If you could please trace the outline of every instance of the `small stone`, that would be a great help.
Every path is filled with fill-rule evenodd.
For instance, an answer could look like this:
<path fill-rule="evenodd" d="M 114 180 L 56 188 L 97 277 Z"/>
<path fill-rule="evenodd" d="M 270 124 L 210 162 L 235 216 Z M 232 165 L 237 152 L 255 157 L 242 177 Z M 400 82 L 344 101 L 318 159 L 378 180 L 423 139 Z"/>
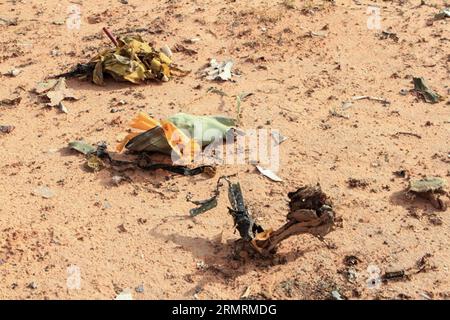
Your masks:
<path fill-rule="evenodd" d="M 112 183 L 117 186 L 121 183 L 120 182 L 124 180 L 125 179 L 121 176 L 116 175 L 112 177 Z"/>
<path fill-rule="evenodd" d="M 22 70 L 15 68 L 7 72 L 7 75 L 10 76 L 15 77 L 19 75 L 22 71 Z"/>
<path fill-rule="evenodd" d="M 143 293 L 144 291 L 144 286 L 145 285 L 141 284 L 135 288 L 135 291 L 138 293 Z"/>
<path fill-rule="evenodd" d="M 103 204 L 103 209 L 108 209 L 112 208 L 112 206 L 109 202 L 105 200 Z"/>
<path fill-rule="evenodd" d="M 164 45 L 164 46 L 160 48 L 160 51 L 166 55 L 167 57 L 171 58 L 172 56 L 173 55 L 171 50 L 167 44 Z"/>
<path fill-rule="evenodd" d="M 197 265 L 197 269 L 199 270 L 203 270 L 207 268 L 207 266 L 204 261 L 200 260 L 202 261 L 198 261 L 196 265 Z"/>
<path fill-rule="evenodd" d="M 32 193 L 34 194 L 32 195 L 40 196 L 46 199 L 49 199 L 55 196 L 56 194 L 54 191 L 49 188 L 44 186 L 42 186 L 35 188 Z"/>
<path fill-rule="evenodd" d="M 68 110 L 65 105 L 61 102 L 59 104 L 59 110 L 64 113 L 67 114 L 68 114 Z"/>
<path fill-rule="evenodd" d="M 193 44 L 202 40 L 199 38 L 191 38 L 189 39 L 185 39 L 184 42 L 189 44 Z"/>
<path fill-rule="evenodd" d="M 401 89 L 399 93 L 404 96 L 408 95 L 409 91 L 408 89 Z"/>
<path fill-rule="evenodd" d="M 53 57 L 60 56 L 61 54 L 59 50 L 55 49 L 53 49 L 52 51 L 51 49 L 50 55 Z"/>
<path fill-rule="evenodd" d="M 126 233 L 127 231 L 127 230 L 124 225 L 125 224 L 122 224 L 117 227 L 120 234 L 121 233 Z"/>
<path fill-rule="evenodd" d="M 343 300 L 343 299 L 340 293 L 336 290 L 335 290 L 331 292 L 332 297 L 336 300 Z"/>
<path fill-rule="evenodd" d="M 32 289 L 34 290 L 38 288 L 37 284 L 34 282 L 32 282 L 28 284 L 27 287 L 28 288 Z"/>
<path fill-rule="evenodd" d="M 0 128 L 0 133 L 8 134 L 12 132 L 15 128 L 14 126 L 10 125 L 1 125 Z"/>

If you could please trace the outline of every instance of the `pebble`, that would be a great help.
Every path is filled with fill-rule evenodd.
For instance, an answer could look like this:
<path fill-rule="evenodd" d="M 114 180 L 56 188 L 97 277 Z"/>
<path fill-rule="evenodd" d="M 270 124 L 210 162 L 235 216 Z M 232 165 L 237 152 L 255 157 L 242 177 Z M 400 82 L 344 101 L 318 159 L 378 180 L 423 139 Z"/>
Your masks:
<path fill-rule="evenodd" d="M 27 287 L 34 290 L 38 288 L 37 284 L 34 282 L 32 282 L 28 284 Z"/>
<path fill-rule="evenodd" d="M 13 69 L 9 71 L 8 71 L 7 75 L 14 77 L 18 76 L 22 71 L 22 70 L 15 68 Z"/>
<path fill-rule="evenodd" d="M 103 205 L 103 209 L 108 209 L 112 208 L 112 206 L 108 201 L 104 201 Z"/>
<path fill-rule="evenodd" d="M 54 191 L 49 188 L 44 186 L 39 186 L 41 187 L 38 187 L 33 190 L 33 194 L 37 196 L 40 196 L 46 199 L 49 199 L 55 196 L 56 194 Z"/>
<path fill-rule="evenodd" d="M 138 293 L 143 293 L 144 291 L 144 286 L 145 285 L 141 284 L 135 288 L 135 291 Z"/>

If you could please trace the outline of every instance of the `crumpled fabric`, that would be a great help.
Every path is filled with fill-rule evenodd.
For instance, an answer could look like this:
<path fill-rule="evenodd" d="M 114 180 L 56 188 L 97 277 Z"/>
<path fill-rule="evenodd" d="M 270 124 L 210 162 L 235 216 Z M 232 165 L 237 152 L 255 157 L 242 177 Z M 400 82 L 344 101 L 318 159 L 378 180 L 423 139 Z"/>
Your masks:
<path fill-rule="evenodd" d="M 183 113 L 179 113 L 160 121 L 150 117 L 147 113 L 141 111 L 131 122 L 130 126 L 136 129 L 145 130 L 145 132 L 133 132 L 127 135 L 120 143 L 117 147 L 117 151 L 121 151 L 125 148 L 131 151 L 138 152 L 157 152 L 165 154 L 170 154 L 174 151 L 177 155 L 186 159 L 193 159 L 196 154 L 204 147 L 219 139 L 223 139 L 226 135 L 235 125 L 235 120 L 231 118 L 223 116 L 199 116 Z"/>

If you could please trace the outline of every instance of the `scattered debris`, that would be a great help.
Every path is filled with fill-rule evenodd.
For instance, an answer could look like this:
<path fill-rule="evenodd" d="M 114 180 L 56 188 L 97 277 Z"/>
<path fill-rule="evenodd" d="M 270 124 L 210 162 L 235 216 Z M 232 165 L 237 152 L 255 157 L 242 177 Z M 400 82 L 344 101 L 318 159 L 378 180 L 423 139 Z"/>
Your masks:
<path fill-rule="evenodd" d="M 260 173 L 273 181 L 277 182 L 281 182 L 282 180 L 281 178 L 277 176 L 274 172 L 268 169 L 266 169 L 258 165 L 256 165 L 256 167 Z"/>
<path fill-rule="evenodd" d="M 240 299 L 246 299 L 250 297 L 251 290 L 251 286 L 247 286 L 245 290 L 241 296 L 240 295 Z"/>
<path fill-rule="evenodd" d="M 101 158 L 94 154 L 90 154 L 87 159 L 86 166 L 90 169 L 95 172 L 102 170 L 105 166 L 105 165 Z"/>
<path fill-rule="evenodd" d="M 409 94 L 410 92 L 410 90 L 403 88 L 399 91 L 399 94 L 405 96 Z"/>
<path fill-rule="evenodd" d="M 34 290 L 38 288 L 38 284 L 37 286 L 36 282 L 32 281 L 34 282 L 29 283 L 27 286 L 27 288 L 32 289 Z"/>
<path fill-rule="evenodd" d="M 4 134 L 8 134 L 12 132 L 15 128 L 15 126 L 11 125 L 0 125 L 0 133 Z"/>
<path fill-rule="evenodd" d="M 64 104 L 62 103 L 64 102 L 60 102 L 58 106 L 60 111 L 66 114 L 68 114 L 68 110 Z"/>
<path fill-rule="evenodd" d="M 353 266 L 357 265 L 357 264 L 362 261 L 356 256 L 354 255 L 348 255 L 344 257 L 343 262 L 345 266 Z"/>
<path fill-rule="evenodd" d="M 296 8 L 295 1 L 296 0 L 283 0 L 282 5 L 283 5 L 288 9 L 294 9 Z"/>
<path fill-rule="evenodd" d="M 183 42 L 189 44 L 193 44 L 198 42 L 202 40 L 199 38 L 191 38 L 183 40 Z"/>
<path fill-rule="evenodd" d="M 208 66 L 200 71 L 200 74 L 206 78 L 208 80 L 215 80 L 226 81 L 231 80 L 231 78 L 234 74 L 232 73 L 233 61 L 231 60 L 224 60 L 226 61 L 220 63 L 215 59 L 211 59 L 211 60 Z"/>
<path fill-rule="evenodd" d="M 383 40 L 388 39 L 392 39 L 394 42 L 398 42 L 399 40 L 399 38 L 396 33 L 391 32 L 387 31 L 382 31 L 380 35 L 379 36 L 380 39 Z"/>
<path fill-rule="evenodd" d="M 279 145 L 288 139 L 288 138 L 284 136 L 280 133 L 277 131 L 272 131 L 271 134 L 271 136 L 273 140 L 275 143 L 275 145 Z"/>
<path fill-rule="evenodd" d="M 412 275 L 431 270 L 436 270 L 436 267 L 430 263 L 429 259 L 433 256 L 427 253 L 416 262 L 415 266 L 399 270 L 386 272 L 382 275 L 381 279 L 386 282 L 388 281 L 409 280 Z"/>
<path fill-rule="evenodd" d="M 77 141 L 73 141 L 69 143 L 68 147 L 86 155 L 92 153 L 96 151 L 96 148 L 89 144 L 81 140 Z"/>
<path fill-rule="evenodd" d="M 434 16 L 434 20 L 439 20 L 447 18 L 450 18 L 450 6 L 449 8 L 445 8 L 443 9 L 438 13 Z"/>
<path fill-rule="evenodd" d="M 331 296 L 336 300 L 345 300 L 337 290 L 333 290 L 331 293 Z"/>
<path fill-rule="evenodd" d="M 107 210 L 105 209 L 109 209 L 113 207 L 112 206 L 110 202 L 106 200 L 103 202 L 102 209 Z"/>
<path fill-rule="evenodd" d="M 198 261 L 197 260 L 196 266 L 198 270 L 204 270 L 209 266 L 202 260 Z"/>
<path fill-rule="evenodd" d="M 336 108 L 331 109 L 333 110 L 329 110 L 329 115 L 334 117 L 347 119 L 351 118 L 347 115 L 343 114 L 340 112 L 336 110 Z M 344 110 L 344 107 L 343 108 Z"/>
<path fill-rule="evenodd" d="M 8 18 L 0 17 L 0 25 L 9 26 L 16 26 L 18 23 L 18 19 L 16 18 Z"/>
<path fill-rule="evenodd" d="M 173 54 L 169 46 L 168 45 L 164 45 L 164 46 L 160 48 L 160 52 L 161 52 L 167 56 L 168 58 L 172 58 Z"/>
<path fill-rule="evenodd" d="M 351 188 L 362 188 L 362 189 L 366 188 L 369 184 L 366 180 L 354 178 L 348 178 L 346 182 L 350 189 Z"/>
<path fill-rule="evenodd" d="M 222 185 L 222 180 L 226 180 L 229 181 L 229 176 L 221 176 L 217 181 L 216 187 L 214 191 L 213 192 L 213 196 L 205 200 L 201 200 L 197 201 L 192 200 L 192 196 L 189 192 L 187 196 L 186 195 L 186 200 L 198 206 L 198 207 L 194 208 L 190 210 L 190 215 L 193 217 L 210 210 L 216 207 L 218 202 L 217 201 L 220 194 L 220 188 Z"/>
<path fill-rule="evenodd" d="M 410 196 L 418 196 L 424 199 L 429 200 L 434 207 L 439 210 L 445 211 L 447 207 L 446 203 L 438 196 L 448 194 L 444 189 L 446 185 L 446 181 L 444 179 L 437 177 L 426 177 L 422 179 L 411 180 L 409 187 L 407 191 Z"/>
<path fill-rule="evenodd" d="M 433 300 L 431 296 L 424 292 L 420 292 L 419 295 L 423 297 L 424 299 L 429 300 Z"/>
<path fill-rule="evenodd" d="M 219 193 L 217 189 L 216 190 L 215 194 L 211 198 L 204 200 L 197 201 L 191 200 L 190 195 L 189 193 L 186 199 L 190 202 L 198 206 L 198 207 L 194 208 L 190 210 L 190 215 L 193 217 L 210 210 L 216 207 L 217 205 L 217 200 Z"/>
<path fill-rule="evenodd" d="M 398 280 L 407 279 L 408 277 L 405 271 L 406 270 L 401 270 L 397 271 L 385 272 L 382 276 L 382 281 L 386 281 L 384 282 L 391 281 L 395 280 L 394 281 Z"/>
<path fill-rule="evenodd" d="M 111 153 L 107 151 L 107 145 L 103 142 L 98 144 L 97 148 L 93 152 L 90 146 L 81 141 L 76 141 L 82 143 L 72 143 L 74 149 L 87 156 L 86 167 L 93 171 L 97 171 L 108 168 L 114 171 L 119 171 L 140 169 L 148 171 L 162 170 L 186 176 L 191 176 L 201 174 L 203 173 L 210 177 L 214 176 L 216 172 L 215 166 L 205 165 L 192 168 L 182 165 L 176 165 L 165 163 L 154 163 L 145 152 L 136 157 L 132 157 L 130 160 L 126 159 L 118 159 L 116 153 Z"/>
<path fill-rule="evenodd" d="M 405 178 L 409 177 L 409 171 L 404 169 L 399 169 L 401 170 L 394 171 L 393 174 L 398 177 L 401 178 Z"/>
<path fill-rule="evenodd" d="M 391 136 L 393 137 L 397 137 L 398 139 L 398 136 L 403 135 L 411 136 L 415 137 L 419 139 L 422 139 L 422 137 L 418 134 L 410 132 L 397 132 Z"/>
<path fill-rule="evenodd" d="M 310 31 L 305 34 L 305 37 L 327 37 L 328 33 L 327 31 L 322 30 L 320 31 Z"/>
<path fill-rule="evenodd" d="M 17 94 L 16 94 L 9 98 L 4 98 L 0 100 L 0 106 L 4 105 L 7 106 L 13 106 L 19 104 L 21 100 L 21 96 Z"/>
<path fill-rule="evenodd" d="M 35 188 L 32 193 L 36 196 L 41 196 L 42 198 L 49 199 L 55 196 L 56 194 L 54 191 L 49 188 L 44 186 L 40 186 L 40 187 Z"/>
<path fill-rule="evenodd" d="M 344 101 L 342 105 L 343 110 L 344 110 L 348 108 L 352 105 L 352 101 L 366 100 L 375 101 L 382 103 L 384 105 L 388 105 L 392 103 L 386 99 L 381 97 L 365 96 L 355 96 L 351 98 L 351 101 Z"/>
<path fill-rule="evenodd" d="M 150 117 L 145 112 L 140 112 L 136 118 L 131 122 L 131 127 L 146 131 L 142 133 L 130 133 L 125 138 L 116 148 L 120 152 L 124 147 L 131 151 L 138 152 L 146 151 L 149 152 L 158 152 L 164 154 L 172 154 L 172 151 L 181 158 L 192 160 L 202 148 L 214 142 L 216 139 L 223 138 L 230 132 L 235 124 L 235 119 L 222 116 L 197 116 L 183 113 L 179 113 L 164 120 L 158 121 Z"/>
<path fill-rule="evenodd" d="M 270 229 L 264 230 L 254 219 L 249 213 L 239 183 L 233 183 L 227 175 L 219 178 L 213 197 L 202 202 L 198 201 L 193 203 L 205 203 L 208 201 L 216 201 L 219 194 L 220 181 L 225 180 L 228 184 L 228 198 L 231 205 L 229 212 L 233 218 L 235 226 L 241 237 L 237 244 L 237 252 L 243 251 L 258 253 L 264 256 L 270 255 L 276 252 L 278 244 L 291 236 L 305 233 L 309 233 L 321 239 L 330 232 L 334 223 L 334 219 L 335 215 L 332 208 L 332 203 L 322 191 L 319 184 L 315 186 L 305 186 L 300 188 L 296 191 L 288 194 L 290 201 L 289 205 L 290 211 L 287 215 L 288 222 L 277 230 Z M 210 209 L 207 208 L 199 213 L 209 210 Z M 189 196 L 187 201 L 191 201 Z M 200 207 L 195 210 L 201 210 Z"/>
<path fill-rule="evenodd" d="M 131 293 L 129 289 L 127 289 L 123 291 L 116 296 L 115 300 L 133 300 L 132 294 Z"/>
<path fill-rule="evenodd" d="M 43 82 L 38 83 L 34 91 L 38 95 L 48 101 L 46 106 L 53 107 L 58 107 L 62 111 L 67 113 L 67 109 L 65 107 L 62 103 L 63 100 L 78 100 L 78 99 L 71 90 L 67 88 L 65 78 L 61 78 L 57 79 L 50 79 L 49 81 Z"/>
<path fill-rule="evenodd" d="M 135 291 L 138 293 L 144 293 L 144 284 L 141 284 L 135 288 Z"/>
<path fill-rule="evenodd" d="M 122 176 L 117 175 L 113 175 L 115 176 L 112 176 L 111 180 L 114 185 L 119 186 L 122 181 L 125 180 L 126 180 L 126 178 Z"/>
<path fill-rule="evenodd" d="M 185 46 L 181 44 L 176 44 L 173 49 L 176 53 L 177 52 L 183 53 L 189 56 L 191 56 L 196 54 L 199 53 L 195 50 L 188 48 Z"/>
<path fill-rule="evenodd" d="M 23 70 L 16 68 L 14 68 L 10 70 L 7 72 L 3 74 L 10 77 L 15 77 L 19 75 L 22 71 Z"/>
<path fill-rule="evenodd" d="M 427 272 L 425 271 L 431 270 L 435 270 L 436 268 L 436 266 L 432 265 L 430 261 L 430 259 L 432 256 L 432 254 L 428 253 L 427 253 L 419 259 L 416 263 L 415 269 L 416 267 L 416 273 Z"/>
<path fill-rule="evenodd" d="M 207 93 L 214 93 L 219 95 L 220 96 L 225 97 L 223 96 L 227 96 L 229 95 L 222 90 L 214 87 L 211 87 L 207 89 Z"/>
<path fill-rule="evenodd" d="M 147 80 L 151 80 L 168 81 L 173 75 L 184 76 L 190 72 L 178 68 L 172 61 L 171 58 L 161 51 L 156 50 L 148 44 L 138 35 L 125 37 L 116 39 L 104 28 L 105 32 L 115 45 L 117 47 L 104 50 L 96 56 L 87 64 L 79 64 L 71 71 L 55 77 L 87 77 L 93 81 L 96 85 L 103 85 L 105 74 L 111 75 L 116 81 L 128 81 L 137 84 Z M 168 48 L 164 47 L 166 54 Z"/>
<path fill-rule="evenodd" d="M 236 96 L 236 123 L 238 124 L 240 123 L 241 113 L 241 104 L 245 99 L 253 94 L 254 93 L 250 93 L 242 92 Z"/>
<path fill-rule="evenodd" d="M 422 77 L 415 77 L 413 78 L 414 88 L 414 92 L 427 103 L 438 103 L 442 98 L 439 94 L 435 92 L 430 88 L 428 86 L 425 81 Z"/>
<path fill-rule="evenodd" d="M 117 226 L 117 228 L 120 234 L 121 233 L 126 233 L 127 231 L 127 230 L 124 225 L 125 224 L 119 224 L 121 225 Z"/>

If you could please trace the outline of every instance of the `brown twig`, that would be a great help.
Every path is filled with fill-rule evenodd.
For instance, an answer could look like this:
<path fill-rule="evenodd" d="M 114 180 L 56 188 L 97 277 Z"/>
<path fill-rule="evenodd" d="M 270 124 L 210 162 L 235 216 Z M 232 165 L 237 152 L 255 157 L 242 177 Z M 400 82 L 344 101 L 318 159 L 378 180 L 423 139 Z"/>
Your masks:
<path fill-rule="evenodd" d="M 423 138 L 418 134 L 410 132 L 398 132 L 392 135 L 395 137 L 398 137 L 400 135 L 404 135 L 413 136 L 419 139 Z"/>

